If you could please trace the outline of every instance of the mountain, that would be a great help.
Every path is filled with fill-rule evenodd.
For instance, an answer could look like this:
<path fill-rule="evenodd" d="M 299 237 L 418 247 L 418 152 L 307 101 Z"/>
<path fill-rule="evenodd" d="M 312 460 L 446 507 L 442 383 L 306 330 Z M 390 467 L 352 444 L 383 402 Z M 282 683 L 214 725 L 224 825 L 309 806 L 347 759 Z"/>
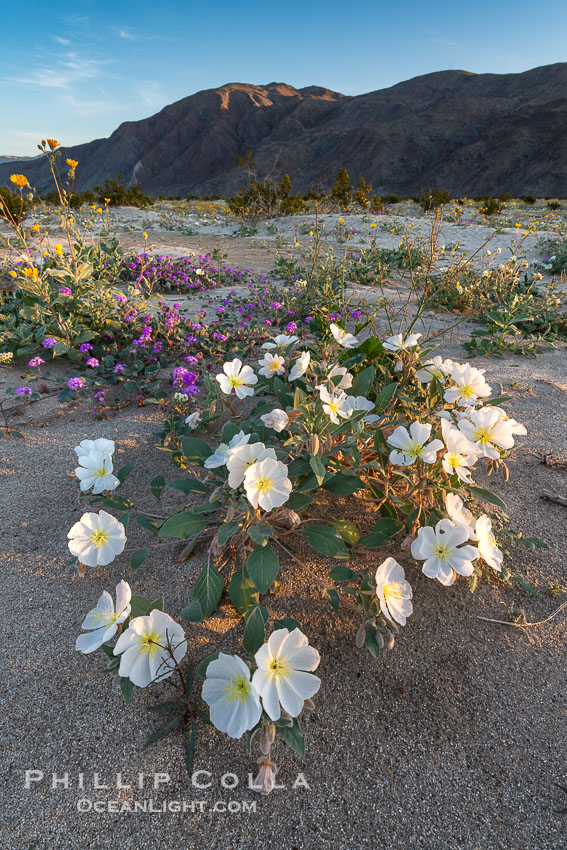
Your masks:
<path fill-rule="evenodd" d="M 38 157 L 10 155 L 0 155 L 0 163 L 14 163 L 14 162 L 35 159 Z"/>
<path fill-rule="evenodd" d="M 340 167 L 345 167 L 354 181 L 363 175 L 377 194 L 397 192 L 410 195 L 422 188 L 447 188 L 453 196 L 505 192 L 515 195 L 567 196 L 567 63 L 559 63 L 516 74 L 474 74 L 463 71 L 444 71 L 420 76 L 385 89 L 350 97 L 314 85 L 300 90 L 279 82 L 263 86 L 235 83 L 200 92 L 176 102 L 147 119 L 123 123 L 110 137 L 62 150 L 65 156 L 78 160 L 76 188 L 90 188 L 121 171 L 127 183 L 137 183 L 150 195 L 231 194 L 248 181 L 246 170 L 236 165 L 236 156 L 251 150 L 261 178 L 270 173 L 275 179 L 288 171 L 296 191 L 308 191 L 311 185 L 328 189 Z M 35 160 L 22 169 L 40 193 L 52 188 L 44 162 Z M 5 184 L 11 172 L 9 165 L 0 165 L 0 184 Z"/>

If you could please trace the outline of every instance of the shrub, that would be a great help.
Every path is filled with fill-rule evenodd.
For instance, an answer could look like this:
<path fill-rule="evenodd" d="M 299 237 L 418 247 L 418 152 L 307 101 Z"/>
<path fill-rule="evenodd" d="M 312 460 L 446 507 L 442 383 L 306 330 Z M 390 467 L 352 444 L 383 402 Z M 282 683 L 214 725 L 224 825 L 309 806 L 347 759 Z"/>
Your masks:
<path fill-rule="evenodd" d="M 483 214 L 487 216 L 500 215 L 503 208 L 503 200 L 499 197 L 488 197 L 481 199 L 481 207 L 480 209 Z"/>
<path fill-rule="evenodd" d="M 331 201 L 341 210 L 347 210 L 353 199 L 354 189 L 350 182 L 350 178 L 346 169 L 341 168 L 336 176 L 334 184 L 331 189 L 330 196 Z"/>
<path fill-rule="evenodd" d="M 520 197 L 524 204 L 529 205 L 534 205 L 536 202 L 536 197 L 532 195 L 524 195 Z"/>
<path fill-rule="evenodd" d="M 121 174 L 117 173 L 117 177 L 113 179 L 107 178 L 104 183 L 103 187 L 98 186 L 94 186 L 94 191 L 96 194 L 96 199 L 99 204 L 107 204 L 110 206 L 133 206 L 141 208 L 146 208 L 153 204 L 153 200 L 142 192 L 141 188 L 137 184 L 126 188 Z"/>
<path fill-rule="evenodd" d="M 450 201 L 450 196 L 448 190 L 435 188 L 428 191 L 422 190 L 418 196 L 413 200 L 421 206 L 424 211 L 429 211 L 449 203 Z"/>
<path fill-rule="evenodd" d="M 22 222 L 26 215 L 29 208 L 29 203 L 21 194 L 13 193 L 4 187 L 0 187 L 0 218 L 10 221 L 12 219 L 18 224 Z"/>

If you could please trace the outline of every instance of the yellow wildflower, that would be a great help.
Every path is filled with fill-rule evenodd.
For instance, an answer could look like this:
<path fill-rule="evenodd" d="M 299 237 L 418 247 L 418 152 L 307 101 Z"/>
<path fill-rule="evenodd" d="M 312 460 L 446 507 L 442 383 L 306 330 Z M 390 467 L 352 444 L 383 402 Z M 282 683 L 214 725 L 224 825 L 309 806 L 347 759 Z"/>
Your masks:
<path fill-rule="evenodd" d="M 143 237 L 146 241 L 148 237 L 148 234 L 145 232 L 143 232 Z"/>
<path fill-rule="evenodd" d="M 20 174 L 14 174 L 10 176 L 10 181 L 19 188 L 21 189 L 28 185 L 28 179 L 24 175 Z"/>
<path fill-rule="evenodd" d="M 52 151 L 59 146 L 59 142 L 57 140 L 53 139 L 47 138 L 47 142 Z"/>
<path fill-rule="evenodd" d="M 95 211 L 97 214 L 101 214 L 102 212 L 102 208 L 98 207 Z"/>
<path fill-rule="evenodd" d="M 33 224 L 31 228 L 32 232 L 36 232 L 40 230 L 39 224 Z"/>
<path fill-rule="evenodd" d="M 62 256 L 63 254 L 63 248 L 62 244 L 55 244 L 54 247 L 55 252 L 58 256 Z"/>
<path fill-rule="evenodd" d="M 13 270 L 12 269 L 9 273 L 10 276 L 14 278 L 17 277 L 17 273 Z"/>
<path fill-rule="evenodd" d="M 65 160 L 70 169 L 73 170 L 77 167 L 78 163 L 79 162 L 69 158 Z"/>
<path fill-rule="evenodd" d="M 31 267 L 27 267 L 23 269 L 23 274 L 27 277 L 31 279 L 35 279 L 37 278 L 39 273 L 37 268 Z"/>

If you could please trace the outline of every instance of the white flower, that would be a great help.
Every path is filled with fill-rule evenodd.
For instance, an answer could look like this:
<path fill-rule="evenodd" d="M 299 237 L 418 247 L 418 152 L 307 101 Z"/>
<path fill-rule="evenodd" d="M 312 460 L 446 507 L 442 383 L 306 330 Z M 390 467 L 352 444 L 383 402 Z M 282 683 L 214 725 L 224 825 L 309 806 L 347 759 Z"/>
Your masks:
<path fill-rule="evenodd" d="M 198 276 L 200 276 L 204 274 L 203 270 L 199 268 L 195 270 L 195 274 Z"/>
<path fill-rule="evenodd" d="M 174 404 L 185 404 L 189 400 L 189 396 L 187 394 L 180 392 L 175 392 L 171 399 Z"/>
<path fill-rule="evenodd" d="M 275 337 L 274 337 L 272 342 L 267 342 L 260 346 L 264 349 L 268 350 L 280 347 L 283 348 L 288 346 L 300 340 L 296 335 L 289 335 L 281 334 Z"/>
<path fill-rule="evenodd" d="M 355 412 L 360 411 L 365 411 L 369 413 L 375 409 L 375 403 L 363 396 L 347 396 L 344 406 L 345 410 L 351 415 Z M 372 414 L 370 415 L 365 415 L 361 420 L 366 423 L 371 423 L 379 420 L 381 418 L 377 415 Z"/>
<path fill-rule="evenodd" d="M 498 547 L 492 529 L 492 520 L 486 515 L 481 515 L 477 520 L 475 526 L 475 535 L 478 549 L 480 556 L 489 566 L 498 571 L 501 571 L 504 556 L 502 552 Z"/>
<path fill-rule="evenodd" d="M 329 327 L 332 334 L 336 342 L 341 346 L 347 348 L 356 348 L 359 344 L 359 340 L 353 335 L 347 332 L 332 322 Z"/>
<path fill-rule="evenodd" d="M 424 561 L 422 572 L 427 576 L 439 580 L 441 584 L 448 586 L 454 583 L 455 577 L 455 572 L 465 576 L 471 575 L 474 569 L 472 562 L 478 557 L 479 553 L 476 547 L 468 545 L 463 545 L 469 538 L 469 530 L 467 526 L 453 523 L 446 518 L 438 522 L 435 529 L 429 526 L 419 528 L 417 537 L 411 544 L 411 554 L 415 559 Z"/>
<path fill-rule="evenodd" d="M 468 483 L 472 482 L 470 468 L 474 466 L 480 453 L 478 447 L 466 437 L 464 433 L 446 420 L 441 419 L 441 428 L 443 437 L 447 450 L 442 459 L 442 467 L 449 475 L 456 474 L 460 480 Z"/>
<path fill-rule="evenodd" d="M 226 464 L 229 472 L 228 483 L 231 488 L 235 489 L 242 484 L 246 472 L 248 468 L 258 461 L 270 458 L 276 461 L 276 455 L 274 449 L 266 447 L 261 441 L 256 443 L 239 445 L 232 450 Z"/>
<path fill-rule="evenodd" d="M 352 411 L 346 408 L 346 403 L 348 398 L 343 391 L 340 395 L 330 394 L 323 385 L 319 390 L 321 400 L 324 412 L 327 414 L 333 423 L 338 425 L 340 421 L 339 417 L 347 419 L 352 415 Z"/>
<path fill-rule="evenodd" d="M 214 453 L 207 458 L 204 463 L 204 467 L 208 469 L 217 468 L 226 464 L 234 448 L 248 443 L 250 439 L 250 434 L 245 434 L 242 430 L 232 437 L 228 444 L 221 443 Z"/>
<path fill-rule="evenodd" d="M 384 348 L 391 351 L 396 351 L 405 350 L 417 346 L 419 338 L 423 335 L 419 334 L 421 333 L 409 334 L 405 339 L 402 333 L 398 333 L 386 339 L 383 343 Z"/>
<path fill-rule="evenodd" d="M 383 613 L 387 618 L 396 622 L 403 626 L 407 623 L 405 619 L 413 613 L 413 605 L 411 601 L 413 595 L 411 586 L 405 579 L 405 573 L 400 564 L 393 557 L 388 557 L 378 568 L 376 572 L 376 579 L 377 595 L 380 601 L 380 606 Z"/>
<path fill-rule="evenodd" d="M 286 412 L 281 409 L 275 409 L 259 417 L 265 426 L 274 430 L 279 433 L 286 428 L 289 423 L 289 418 Z"/>
<path fill-rule="evenodd" d="M 499 410 L 488 406 L 480 409 L 471 411 L 468 418 L 459 419 L 458 427 L 470 441 L 475 443 L 481 455 L 492 459 L 498 459 L 501 454 L 501 449 L 511 449 L 514 445 L 514 434 L 525 432 L 525 428 L 514 420 L 503 419 Z M 518 431 L 519 427 L 523 431 Z"/>
<path fill-rule="evenodd" d="M 438 438 L 426 445 L 431 435 L 431 424 L 416 421 L 409 426 L 409 430 L 403 426 L 398 426 L 387 439 L 388 443 L 401 451 L 391 451 L 389 461 L 393 464 L 409 466 L 416 462 L 418 458 L 429 464 L 435 463 L 437 459 L 437 453 L 444 445 Z"/>
<path fill-rule="evenodd" d="M 102 453 L 93 449 L 90 454 L 83 454 L 79 456 L 79 465 L 75 470 L 75 474 L 80 481 L 80 487 L 81 491 L 86 491 L 93 487 L 93 494 L 99 494 L 106 490 L 114 490 L 120 483 L 118 478 L 112 474 L 113 466 L 111 455 Z"/>
<path fill-rule="evenodd" d="M 277 354 L 273 355 L 267 352 L 262 360 L 258 360 L 259 364 L 262 368 L 259 370 L 259 374 L 269 378 L 274 376 L 283 374 L 285 370 L 285 358 Z"/>
<path fill-rule="evenodd" d="M 429 383 L 435 377 L 439 382 L 444 383 L 447 377 L 450 373 L 454 365 L 453 361 L 449 359 L 444 360 L 441 356 L 437 356 L 423 364 L 423 368 L 417 371 L 416 376 L 420 383 Z"/>
<path fill-rule="evenodd" d="M 289 375 L 289 381 L 293 381 L 296 380 L 304 375 L 309 365 L 311 357 L 310 352 L 301 352 L 291 369 Z"/>
<path fill-rule="evenodd" d="M 111 456 L 115 451 L 115 445 L 114 441 L 103 438 L 98 438 L 93 441 L 85 439 L 74 450 L 80 460 L 82 456 L 91 454 L 93 451 L 97 451 L 104 455 Z"/>
<path fill-rule="evenodd" d="M 149 615 L 132 618 L 127 629 L 119 638 L 114 649 L 114 655 L 122 654 L 120 661 L 119 673 L 120 677 L 128 677 L 137 687 L 145 687 L 154 681 L 160 681 L 169 677 L 175 672 L 175 666 L 171 656 L 172 652 L 176 662 L 180 662 L 186 653 L 187 645 L 183 628 L 164 612 L 154 609 Z"/>
<path fill-rule="evenodd" d="M 275 778 L 277 769 L 275 765 L 267 760 L 267 757 L 261 757 L 259 761 L 261 765 L 257 776 L 254 780 L 251 789 L 265 795 L 267 795 L 273 791 L 275 787 Z"/>
<path fill-rule="evenodd" d="M 248 396 L 252 396 L 254 392 L 252 386 L 256 384 L 258 380 L 251 367 L 247 365 L 243 367 L 241 359 L 236 358 L 229 362 L 224 362 L 223 369 L 224 374 L 217 374 L 215 377 L 220 386 L 222 392 L 229 395 L 233 390 L 240 400 Z"/>
<path fill-rule="evenodd" d="M 115 635 L 119 624 L 123 623 L 129 615 L 131 610 L 130 604 L 132 593 L 129 584 L 122 579 L 116 587 L 116 610 L 111 596 L 107 591 L 103 591 L 95 608 L 88 612 L 81 628 L 86 630 L 90 630 L 90 634 L 81 634 L 76 641 L 75 648 L 83 654 L 87 654 L 96 650 Z"/>
<path fill-rule="evenodd" d="M 210 706 L 210 720 L 216 728 L 234 738 L 240 738 L 244 732 L 253 728 L 260 718 L 262 711 L 259 695 L 250 680 L 250 670 L 243 660 L 236 656 L 230 655 L 220 652 L 218 658 L 207 664 L 206 677 L 202 690 L 202 698 Z"/>
<path fill-rule="evenodd" d="M 451 379 L 455 385 L 447 388 L 444 394 L 445 400 L 450 403 L 454 403 L 461 406 L 468 405 L 476 405 L 480 399 L 490 396 L 491 392 L 491 388 L 486 382 L 484 378 L 484 370 L 480 370 L 467 364 L 463 365 L 455 364 L 451 371 Z"/>
<path fill-rule="evenodd" d="M 280 718 L 282 707 L 291 717 L 297 717 L 303 708 L 305 700 L 313 697 L 320 687 L 320 679 L 309 672 L 316 669 L 320 661 L 320 655 L 316 649 L 308 645 L 308 638 L 297 628 L 290 632 L 286 628 L 273 631 L 267 642 L 257 651 L 255 658 L 258 668 L 253 675 L 252 683 L 261 696 L 264 709 L 273 722 Z"/>
<path fill-rule="evenodd" d="M 271 511 L 275 507 L 279 507 L 288 501 L 293 486 L 288 476 L 287 465 L 270 457 L 267 457 L 249 466 L 244 475 L 244 488 L 249 502 L 255 508 L 259 507 L 266 511 Z"/>
<path fill-rule="evenodd" d="M 475 519 L 471 511 L 465 507 L 462 499 L 456 493 L 447 493 L 445 499 L 447 512 L 451 521 L 456 524 L 464 525 L 468 530 L 470 540 L 475 540 Z"/>
<path fill-rule="evenodd" d="M 68 533 L 69 542 L 68 547 L 71 553 L 79 559 L 80 563 L 86 566 L 106 565 L 112 562 L 116 556 L 122 552 L 125 546 L 126 538 L 124 527 L 120 522 L 103 510 L 100 510 L 98 514 L 89 512 L 85 513 L 78 522 L 74 524 Z"/>
<path fill-rule="evenodd" d="M 332 391 L 343 390 L 349 389 L 352 385 L 353 379 L 353 375 L 344 367 L 340 367 L 335 365 L 328 374 L 326 380 L 331 385 Z M 316 385 L 316 389 L 320 390 L 325 384 Z M 337 382 L 332 380 L 334 378 L 340 376 L 340 381 Z"/>
<path fill-rule="evenodd" d="M 193 430 L 196 428 L 201 420 L 201 415 L 200 411 L 196 411 L 191 414 L 185 419 L 185 424 L 189 426 Z"/>

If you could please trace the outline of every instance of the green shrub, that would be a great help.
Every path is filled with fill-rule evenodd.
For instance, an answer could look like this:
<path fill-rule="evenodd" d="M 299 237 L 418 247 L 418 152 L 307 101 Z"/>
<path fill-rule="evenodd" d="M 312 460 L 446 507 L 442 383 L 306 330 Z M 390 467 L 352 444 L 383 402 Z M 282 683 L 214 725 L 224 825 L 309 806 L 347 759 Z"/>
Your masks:
<path fill-rule="evenodd" d="M 350 182 L 350 178 L 346 169 L 341 168 L 336 176 L 334 185 L 332 186 L 330 196 L 332 202 L 342 210 L 347 210 L 353 199 L 354 193 L 354 189 Z"/>
<path fill-rule="evenodd" d="M 527 205 L 531 205 L 530 206 L 536 203 L 536 199 L 535 196 L 531 195 L 524 195 L 519 198 Z"/>
<path fill-rule="evenodd" d="M 21 195 L 14 193 L 3 187 L 0 187 L 0 219 L 10 220 L 11 219 L 15 220 L 18 224 L 24 219 L 28 209 L 28 203 Z"/>
<path fill-rule="evenodd" d="M 450 196 L 448 190 L 435 188 L 428 191 L 422 189 L 420 193 L 414 200 L 422 207 L 423 211 L 428 211 L 450 203 Z"/>
<path fill-rule="evenodd" d="M 503 208 L 503 200 L 499 197 L 488 197 L 481 199 L 481 212 L 487 216 L 500 215 Z"/>
<path fill-rule="evenodd" d="M 105 203 L 111 206 L 133 206 L 141 208 L 145 208 L 153 204 L 153 200 L 142 192 L 141 188 L 136 185 L 127 188 L 123 181 L 122 176 L 119 172 L 115 179 L 106 178 L 103 187 L 98 186 L 94 186 L 94 191 L 96 194 L 96 200 L 100 205 Z"/>

